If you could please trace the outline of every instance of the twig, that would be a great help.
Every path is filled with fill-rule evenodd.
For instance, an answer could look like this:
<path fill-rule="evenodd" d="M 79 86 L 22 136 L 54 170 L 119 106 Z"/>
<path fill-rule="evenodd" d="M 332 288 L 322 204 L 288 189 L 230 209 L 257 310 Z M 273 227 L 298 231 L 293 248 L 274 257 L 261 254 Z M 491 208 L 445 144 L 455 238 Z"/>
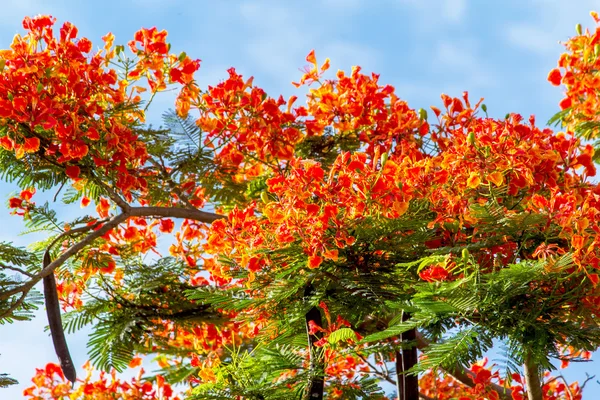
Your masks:
<path fill-rule="evenodd" d="M 17 267 L 14 267 L 6 265 L 0 265 L 0 268 L 3 269 L 7 269 L 12 270 L 16 272 L 18 272 L 29 277 L 31 277 L 34 275 L 30 273 Z"/>
<path fill-rule="evenodd" d="M 595 375 L 590 376 L 590 375 L 586 373 L 586 379 L 580 387 L 580 388 L 582 392 L 587 383 L 595 378 Z"/>
<path fill-rule="evenodd" d="M 566 380 L 563 375 L 559 375 L 558 378 L 562 380 L 564 383 L 567 391 L 569 395 L 570 400 L 573 400 L 574 398 L 574 396 L 572 392 L 568 382 Z"/>
<path fill-rule="evenodd" d="M 114 201 L 119 207 L 123 212 L 127 212 L 131 207 L 120 195 L 109 186 L 99 179 L 93 174 L 90 174 L 94 183 L 103 188 L 107 193 L 110 199 Z"/>
<path fill-rule="evenodd" d="M 176 183 L 171 179 L 170 174 L 166 170 L 164 166 L 152 158 L 149 158 L 149 162 L 153 164 L 156 167 L 160 169 L 163 176 L 170 188 L 188 208 L 193 209 L 197 209 L 190 202 L 186 195 L 182 192 Z"/>
<path fill-rule="evenodd" d="M 397 382 L 383 372 L 378 370 L 377 369 L 373 364 L 369 362 L 367 358 L 357 353 L 354 353 L 373 370 L 373 374 L 385 380 L 389 383 L 393 385 L 397 385 Z"/>

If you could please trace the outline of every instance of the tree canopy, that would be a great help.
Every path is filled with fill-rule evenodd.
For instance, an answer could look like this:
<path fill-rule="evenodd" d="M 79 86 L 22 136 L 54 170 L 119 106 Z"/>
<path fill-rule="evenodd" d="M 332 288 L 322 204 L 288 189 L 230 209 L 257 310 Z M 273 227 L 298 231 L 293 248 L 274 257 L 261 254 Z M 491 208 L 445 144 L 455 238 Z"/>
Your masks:
<path fill-rule="evenodd" d="M 600 122 L 600 18 L 593 12 L 596 28 L 583 31 L 580 25 L 547 80 L 566 90 L 550 128 L 513 112 L 500 119 L 491 117 L 483 100 L 442 95 L 440 107 L 415 110 L 375 74 L 364 74 L 360 67 L 330 74 L 328 58 L 319 62 L 313 51 L 295 87 L 306 91 L 305 99 L 273 97 L 231 68 L 223 81 L 201 89 L 194 79 L 201 62 L 184 53 L 172 54 L 165 30 L 141 29 L 127 45 L 116 45 L 110 32 L 99 51 L 67 21 L 56 31 L 56 20 L 49 16 L 27 17 L 9 49 L 0 50 L 0 178 L 21 188 L 7 206 L 24 220 L 29 232 L 42 232 L 47 238 L 24 249 L 0 242 L 0 317 L 3 322 L 26 320 L 44 303 L 58 361 L 38 370 L 24 396 L 28 399 L 392 399 L 581 399 L 585 383 L 568 383 L 552 374 L 557 362 L 587 359 L 600 345 L 600 248 L 600 186 L 594 180 Z M 64 333 L 90 326 L 89 361 L 82 369 L 72 363 Z M 178 90 L 175 105 L 159 128 L 145 125 L 145 115 L 152 100 L 166 90 Z M 143 355 L 156 355 L 158 371 L 125 382 L 116 373 L 140 366 Z M 83 207 L 83 215 L 69 220 L 58 218 L 58 206 Z M 504 365 L 487 363 L 485 353 L 500 345 Z M 0 375 L 0 387 L 13 383 L 9 376 Z M 96 380 L 93 369 L 104 371 Z M 41 280 L 44 294 L 35 290 Z"/>

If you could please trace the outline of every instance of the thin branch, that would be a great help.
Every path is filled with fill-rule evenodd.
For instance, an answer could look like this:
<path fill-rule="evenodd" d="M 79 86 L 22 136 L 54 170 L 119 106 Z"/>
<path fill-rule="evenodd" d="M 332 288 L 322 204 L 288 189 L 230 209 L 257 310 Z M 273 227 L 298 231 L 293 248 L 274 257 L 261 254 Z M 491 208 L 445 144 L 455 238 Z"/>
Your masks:
<path fill-rule="evenodd" d="M 190 202 L 186 195 L 182 192 L 178 185 L 171 179 L 171 174 L 169 174 L 163 165 L 159 163 L 151 157 L 149 159 L 150 163 L 161 170 L 161 173 L 166 181 L 169 187 L 189 209 L 197 209 Z"/>
<path fill-rule="evenodd" d="M 359 358 L 373 370 L 373 374 L 383 379 L 394 386 L 398 383 L 394 380 L 388 375 L 381 371 L 377 370 L 377 369 L 373 364 L 369 362 L 367 358 L 357 353 L 355 353 Z"/>
<path fill-rule="evenodd" d="M 12 270 L 16 272 L 20 273 L 29 277 L 33 277 L 33 274 L 30 273 L 17 267 L 7 266 L 9 265 L 4 265 L 0 264 L 0 269 L 7 269 Z"/>
<path fill-rule="evenodd" d="M 36 274 L 32 276 L 30 281 L 5 292 L 0 295 L 0 300 L 6 299 L 15 294 L 21 292 L 28 291 L 38 282 L 43 278 L 47 276 L 71 257 L 91 243 L 131 217 L 168 217 L 188 219 L 206 223 L 211 223 L 226 216 L 193 209 L 178 208 L 170 207 L 132 207 L 127 211 L 115 216 L 110 219 L 101 227 L 88 235 L 83 239 L 70 247 L 46 267 Z M 54 240 L 53 245 L 60 238 L 70 234 L 88 231 L 93 228 L 86 226 L 66 231 Z"/>
<path fill-rule="evenodd" d="M 6 299 L 16 293 L 29 291 L 38 282 L 45 277 L 49 275 L 71 257 L 91 243 L 97 238 L 102 236 L 126 220 L 130 215 L 123 213 L 112 218 L 105 224 L 97 230 L 88 234 L 85 238 L 71 246 L 63 253 L 39 272 L 31 277 L 30 281 L 5 292 L 0 296 L 0 300 Z M 93 228 L 85 226 L 67 231 L 60 235 L 52 242 L 51 246 L 63 237 L 70 234 L 82 232 Z"/>
<path fill-rule="evenodd" d="M 65 184 L 65 182 L 62 182 L 59 188 L 55 194 L 53 198 L 53 202 L 56 202 L 58 197 L 58 196 L 62 190 Z"/>
<path fill-rule="evenodd" d="M 586 379 L 580 387 L 580 390 L 583 391 L 587 383 L 595 378 L 595 375 L 590 376 L 590 375 L 586 373 Z"/>
<path fill-rule="evenodd" d="M 568 382 L 566 380 L 563 375 L 559 375 L 558 378 L 562 380 L 564 382 L 565 386 L 566 389 L 569 395 L 569 400 L 574 400 L 574 396 Z"/>
<path fill-rule="evenodd" d="M 94 174 L 91 174 L 93 182 L 104 189 L 107 193 L 110 199 L 114 201 L 119 207 L 123 212 L 127 212 L 131 207 L 116 191 L 101 180 L 97 178 Z"/>
<path fill-rule="evenodd" d="M 12 304 L 11 305 L 8 309 L 1 314 L 0 315 L 0 319 L 4 319 L 5 318 L 10 317 L 13 312 L 24 303 L 28 290 L 27 292 L 23 292 L 22 294 L 17 301 Z"/>

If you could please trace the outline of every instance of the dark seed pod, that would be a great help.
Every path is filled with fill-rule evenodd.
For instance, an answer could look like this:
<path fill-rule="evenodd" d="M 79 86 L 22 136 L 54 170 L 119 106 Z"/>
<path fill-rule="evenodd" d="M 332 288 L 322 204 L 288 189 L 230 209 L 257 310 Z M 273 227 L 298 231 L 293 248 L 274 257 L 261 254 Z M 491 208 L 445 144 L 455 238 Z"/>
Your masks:
<path fill-rule="evenodd" d="M 61 368 L 66 378 L 74 384 L 76 380 L 76 372 L 67 344 L 63 329 L 54 271 L 47 276 L 43 278 L 44 294 L 46 309 L 50 331 L 55 351 L 58 357 Z M 43 260 L 43 268 L 46 268 L 51 262 L 50 256 L 48 251 L 46 251 Z"/>

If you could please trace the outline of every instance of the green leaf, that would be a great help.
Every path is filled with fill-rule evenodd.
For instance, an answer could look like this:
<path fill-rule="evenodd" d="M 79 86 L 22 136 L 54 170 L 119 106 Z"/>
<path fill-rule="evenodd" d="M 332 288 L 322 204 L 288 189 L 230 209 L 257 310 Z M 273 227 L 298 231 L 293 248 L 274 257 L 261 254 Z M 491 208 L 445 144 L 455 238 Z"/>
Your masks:
<path fill-rule="evenodd" d="M 328 342 L 331 344 L 335 344 L 341 341 L 345 341 L 351 339 L 355 340 L 356 339 L 356 335 L 354 331 L 352 329 L 348 328 L 341 328 L 331 333 L 328 338 Z"/>

